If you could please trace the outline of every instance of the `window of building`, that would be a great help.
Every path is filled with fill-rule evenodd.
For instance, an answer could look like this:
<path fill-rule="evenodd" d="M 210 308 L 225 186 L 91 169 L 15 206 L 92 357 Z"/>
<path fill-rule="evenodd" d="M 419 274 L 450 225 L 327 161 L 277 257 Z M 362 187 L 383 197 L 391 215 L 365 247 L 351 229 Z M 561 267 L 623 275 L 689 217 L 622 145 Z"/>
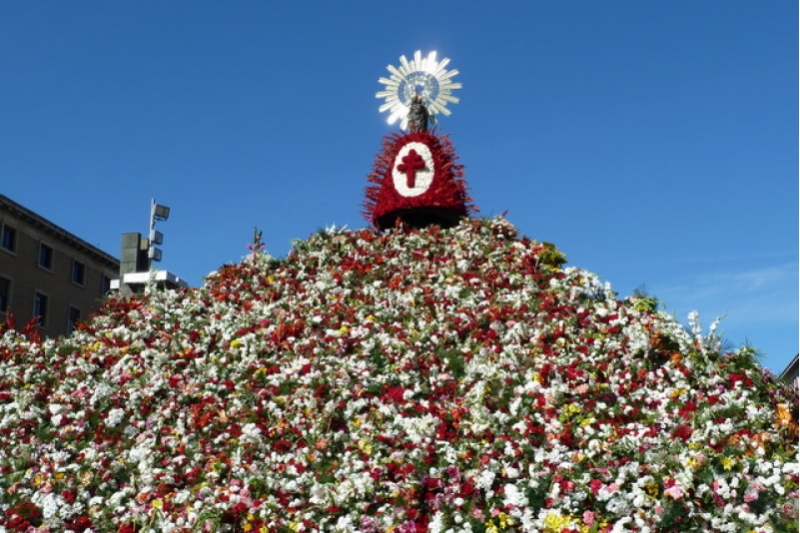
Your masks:
<path fill-rule="evenodd" d="M 77 325 L 81 318 L 81 311 L 74 307 L 70 306 L 69 311 L 67 329 L 67 334 L 70 334 L 76 329 Z"/>
<path fill-rule="evenodd" d="M 71 279 L 73 283 L 83 286 L 85 281 L 85 265 L 79 261 L 74 260 L 72 266 Z"/>
<path fill-rule="evenodd" d="M 40 243 L 39 256 L 39 266 L 43 268 L 48 270 L 52 270 L 53 264 L 53 257 L 54 253 L 52 247 L 43 243 Z"/>
<path fill-rule="evenodd" d="M 16 252 L 17 240 L 17 233 L 16 229 L 7 225 L 3 225 L 0 231 L 0 246 L 7 251 Z"/>
<path fill-rule="evenodd" d="M 107 294 L 111 289 L 111 278 L 105 275 L 102 275 L 101 280 L 101 292 L 102 296 L 106 296 Z"/>
<path fill-rule="evenodd" d="M 33 314 L 39 326 L 46 327 L 47 323 L 47 318 L 49 307 L 49 299 L 46 295 L 36 292 L 34 300 L 34 310 Z"/>
<path fill-rule="evenodd" d="M 4 278 L 0 278 L 0 312 L 7 313 L 9 306 L 11 284 L 10 280 Z"/>

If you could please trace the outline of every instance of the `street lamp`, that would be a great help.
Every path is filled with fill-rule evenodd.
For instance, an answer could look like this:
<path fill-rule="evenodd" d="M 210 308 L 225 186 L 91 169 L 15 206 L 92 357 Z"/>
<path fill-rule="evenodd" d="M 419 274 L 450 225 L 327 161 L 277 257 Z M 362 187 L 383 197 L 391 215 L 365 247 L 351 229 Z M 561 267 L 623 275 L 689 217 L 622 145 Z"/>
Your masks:
<path fill-rule="evenodd" d="M 166 221 L 169 217 L 170 212 L 170 208 L 162 205 L 156 204 L 154 199 L 151 199 L 151 214 L 152 218 L 157 220 Z"/>
<path fill-rule="evenodd" d="M 165 221 L 169 218 L 170 208 L 156 203 L 155 199 L 151 199 L 151 205 L 150 226 L 148 252 L 148 258 L 152 261 L 160 262 L 162 258 L 162 251 L 154 245 L 163 243 L 163 234 L 155 229 L 156 221 Z"/>

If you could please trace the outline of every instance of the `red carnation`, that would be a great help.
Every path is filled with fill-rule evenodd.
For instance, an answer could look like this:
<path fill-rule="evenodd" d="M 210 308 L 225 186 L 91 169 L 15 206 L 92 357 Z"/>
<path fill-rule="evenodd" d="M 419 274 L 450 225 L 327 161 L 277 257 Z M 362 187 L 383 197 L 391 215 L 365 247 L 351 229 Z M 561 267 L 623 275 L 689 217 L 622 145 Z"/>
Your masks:
<path fill-rule="evenodd" d="M 690 438 L 693 432 L 693 428 L 691 426 L 684 424 L 678 424 L 672 432 L 672 437 L 679 439 L 685 442 Z"/>

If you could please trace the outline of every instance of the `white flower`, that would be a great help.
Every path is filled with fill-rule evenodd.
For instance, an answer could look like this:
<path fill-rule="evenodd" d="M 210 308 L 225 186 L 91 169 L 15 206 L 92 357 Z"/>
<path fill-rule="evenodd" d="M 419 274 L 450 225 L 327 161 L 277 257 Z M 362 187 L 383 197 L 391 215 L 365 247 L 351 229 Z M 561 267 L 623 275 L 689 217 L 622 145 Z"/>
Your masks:
<path fill-rule="evenodd" d="M 44 519 L 50 519 L 57 515 L 59 508 L 63 506 L 65 502 L 61 496 L 54 493 L 42 494 L 37 492 L 31 500 L 40 507 L 42 511 L 42 515 Z"/>
<path fill-rule="evenodd" d="M 119 408 L 113 408 L 108 414 L 106 421 L 106 427 L 114 427 L 123 419 L 124 415 L 124 410 Z"/>
<path fill-rule="evenodd" d="M 496 476 L 496 474 L 490 470 L 483 470 L 478 477 L 476 481 L 476 485 L 477 487 L 486 491 L 489 491 Z"/>
<path fill-rule="evenodd" d="M 504 486 L 504 496 L 505 494 L 504 504 L 508 506 L 521 507 L 526 506 L 527 500 L 523 494 L 519 490 L 516 485 L 509 483 Z"/>
<path fill-rule="evenodd" d="M 436 429 L 437 419 L 429 414 L 424 415 L 424 416 L 416 418 L 402 418 L 398 421 L 407 433 L 410 441 L 416 444 L 422 443 L 422 441 L 431 437 Z"/>
<path fill-rule="evenodd" d="M 429 524 L 429 531 L 432 533 L 441 533 L 443 529 L 443 515 L 440 510 L 434 516 L 433 520 Z"/>
<path fill-rule="evenodd" d="M 316 482 L 311 488 L 310 492 L 312 497 L 309 500 L 309 502 L 315 505 L 327 504 L 329 500 L 329 492 L 327 488 L 323 485 Z"/>
<path fill-rule="evenodd" d="M 255 423 L 249 423 L 242 427 L 242 433 L 240 437 L 240 441 L 244 442 L 255 443 L 259 443 L 261 440 L 261 431 Z"/>

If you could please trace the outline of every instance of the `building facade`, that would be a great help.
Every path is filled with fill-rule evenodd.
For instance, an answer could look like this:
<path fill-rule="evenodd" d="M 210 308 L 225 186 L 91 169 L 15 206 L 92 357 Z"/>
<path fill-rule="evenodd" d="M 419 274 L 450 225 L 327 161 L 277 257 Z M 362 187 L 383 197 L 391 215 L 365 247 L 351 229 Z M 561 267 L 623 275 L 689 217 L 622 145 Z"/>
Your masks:
<path fill-rule="evenodd" d="M 779 380 L 780 379 L 795 386 L 795 388 L 800 388 L 800 374 L 798 362 L 799 355 L 795 355 L 791 362 L 787 366 L 782 372 L 779 376 Z"/>
<path fill-rule="evenodd" d="M 13 314 L 15 322 L 20 326 L 36 318 L 41 334 L 48 337 L 55 337 L 71 333 L 78 321 L 83 320 L 100 305 L 102 297 L 110 290 L 111 281 L 119 273 L 119 260 L 4 196 L 0 194 L 0 323 L 5 323 L 9 313 Z"/>

